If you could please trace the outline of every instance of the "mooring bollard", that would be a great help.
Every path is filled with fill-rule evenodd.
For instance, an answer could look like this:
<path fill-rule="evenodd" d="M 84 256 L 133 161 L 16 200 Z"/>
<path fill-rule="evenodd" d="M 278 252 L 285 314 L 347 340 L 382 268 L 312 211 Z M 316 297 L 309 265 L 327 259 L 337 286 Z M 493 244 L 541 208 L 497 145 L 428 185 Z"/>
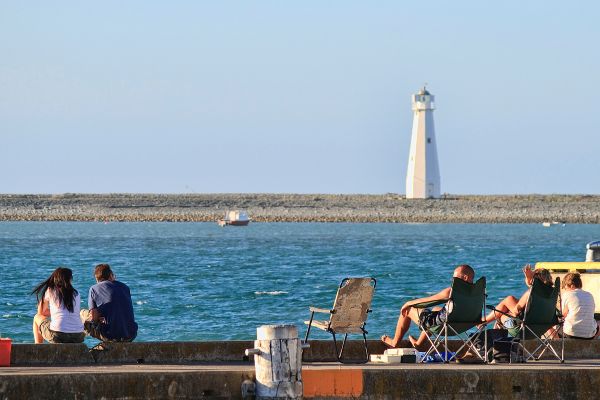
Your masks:
<path fill-rule="evenodd" d="M 301 374 L 302 360 L 302 346 L 298 336 L 298 331 L 295 325 L 264 325 L 257 328 L 257 339 L 254 343 L 254 348 L 245 350 L 246 355 L 254 355 L 256 382 L 255 396 L 257 400 L 264 399 L 302 399 L 303 390 Z"/>

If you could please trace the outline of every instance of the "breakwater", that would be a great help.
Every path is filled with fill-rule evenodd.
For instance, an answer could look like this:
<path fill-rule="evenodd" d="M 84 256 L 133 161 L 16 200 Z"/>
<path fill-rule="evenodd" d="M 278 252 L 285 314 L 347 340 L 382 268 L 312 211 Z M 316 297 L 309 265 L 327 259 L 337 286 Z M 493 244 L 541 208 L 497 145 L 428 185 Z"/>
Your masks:
<path fill-rule="evenodd" d="M 600 223 L 600 195 L 446 195 L 443 199 L 409 200 L 398 194 L 367 195 L 295 194 L 109 194 L 9 195 L 0 195 L 0 220 L 11 221 L 155 221 L 200 222 L 216 221 L 229 209 L 245 209 L 255 222 L 374 222 L 407 223 L 539 223 L 547 221 L 556 221 L 568 223 Z"/>

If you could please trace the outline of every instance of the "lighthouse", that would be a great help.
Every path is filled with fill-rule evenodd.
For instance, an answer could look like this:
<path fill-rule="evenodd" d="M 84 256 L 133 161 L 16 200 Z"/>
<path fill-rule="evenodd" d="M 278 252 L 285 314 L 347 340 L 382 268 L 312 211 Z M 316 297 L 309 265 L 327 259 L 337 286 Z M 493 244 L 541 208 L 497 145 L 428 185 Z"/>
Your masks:
<path fill-rule="evenodd" d="M 440 197 L 440 179 L 433 117 L 434 103 L 434 96 L 424 88 L 412 96 L 413 124 L 408 166 L 406 181 L 406 199 L 415 199 L 436 198 Z"/>

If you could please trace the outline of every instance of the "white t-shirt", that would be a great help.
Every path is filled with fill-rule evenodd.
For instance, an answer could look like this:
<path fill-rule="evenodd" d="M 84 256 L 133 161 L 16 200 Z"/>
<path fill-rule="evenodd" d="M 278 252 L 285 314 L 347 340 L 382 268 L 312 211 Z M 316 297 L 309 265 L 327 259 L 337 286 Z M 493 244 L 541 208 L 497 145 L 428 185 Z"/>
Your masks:
<path fill-rule="evenodd" d="M 48 301 L 51 317 L 50 328 L 51 330 L 66 333 L 79 333 L 84 331 L 83 324 L 80 318 L 80 296 L 78 293 L 74 296 L 73 303 L 73 312 L 69 312 L 62 303 L 59 304 L 58 299 L 52 289 L 48 289 L 45 293 L 44 299 Z"/>
<path fill-rule="evenodd" d="M 568 307 L 568 312 L 564 324 L 564 333 L 573 336 L 584 338 L 590 338 L 594 336 L 597 328 L 597 324 L 594 318 L 595 303 L 592 294 L 581 289 L 577 289 L 569 291 L 562 291 L 562 304 L 563 310 Z"/>

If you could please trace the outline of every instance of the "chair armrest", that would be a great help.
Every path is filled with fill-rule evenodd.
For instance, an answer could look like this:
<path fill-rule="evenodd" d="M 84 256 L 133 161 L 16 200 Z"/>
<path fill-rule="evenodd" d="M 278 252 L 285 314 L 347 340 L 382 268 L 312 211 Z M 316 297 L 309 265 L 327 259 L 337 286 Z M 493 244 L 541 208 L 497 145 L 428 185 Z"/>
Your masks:
<path fill-rule="evenodd" d="M 508 313 L 501 311 L 490 305 L 486 305 L 486 307 L 484 308 L 491 310 L 495 312 L 509 317 L 515 319 L 513 320 L 522 321 L 522 319 L 518 317 L 516 317 Z"/>
<path fill-rule="evenodd" d="M 560 309 L 559 311 L 558 307 L 555 311 L 556 311 L 556 316 L 559 323 L 563 323 L 565 319 L 565 318 L 562 314 Z"/>
<path fill-rule="evenodd" d="M 432 301 L 414 304 L 413 303 L 412 307 L 419 308 L 426 308 L 430 307 L 447 303 L 450 299 L 448 298 L 446 299 L 434 300 Z"/>
<path fill-rule="evenodd" d="M 334 312 L 334 310 L 333 310 L 318 308 L 310 306 L 309 309 L 309 311 L 314 312 L 330 314 L 333 314 Z"/>

